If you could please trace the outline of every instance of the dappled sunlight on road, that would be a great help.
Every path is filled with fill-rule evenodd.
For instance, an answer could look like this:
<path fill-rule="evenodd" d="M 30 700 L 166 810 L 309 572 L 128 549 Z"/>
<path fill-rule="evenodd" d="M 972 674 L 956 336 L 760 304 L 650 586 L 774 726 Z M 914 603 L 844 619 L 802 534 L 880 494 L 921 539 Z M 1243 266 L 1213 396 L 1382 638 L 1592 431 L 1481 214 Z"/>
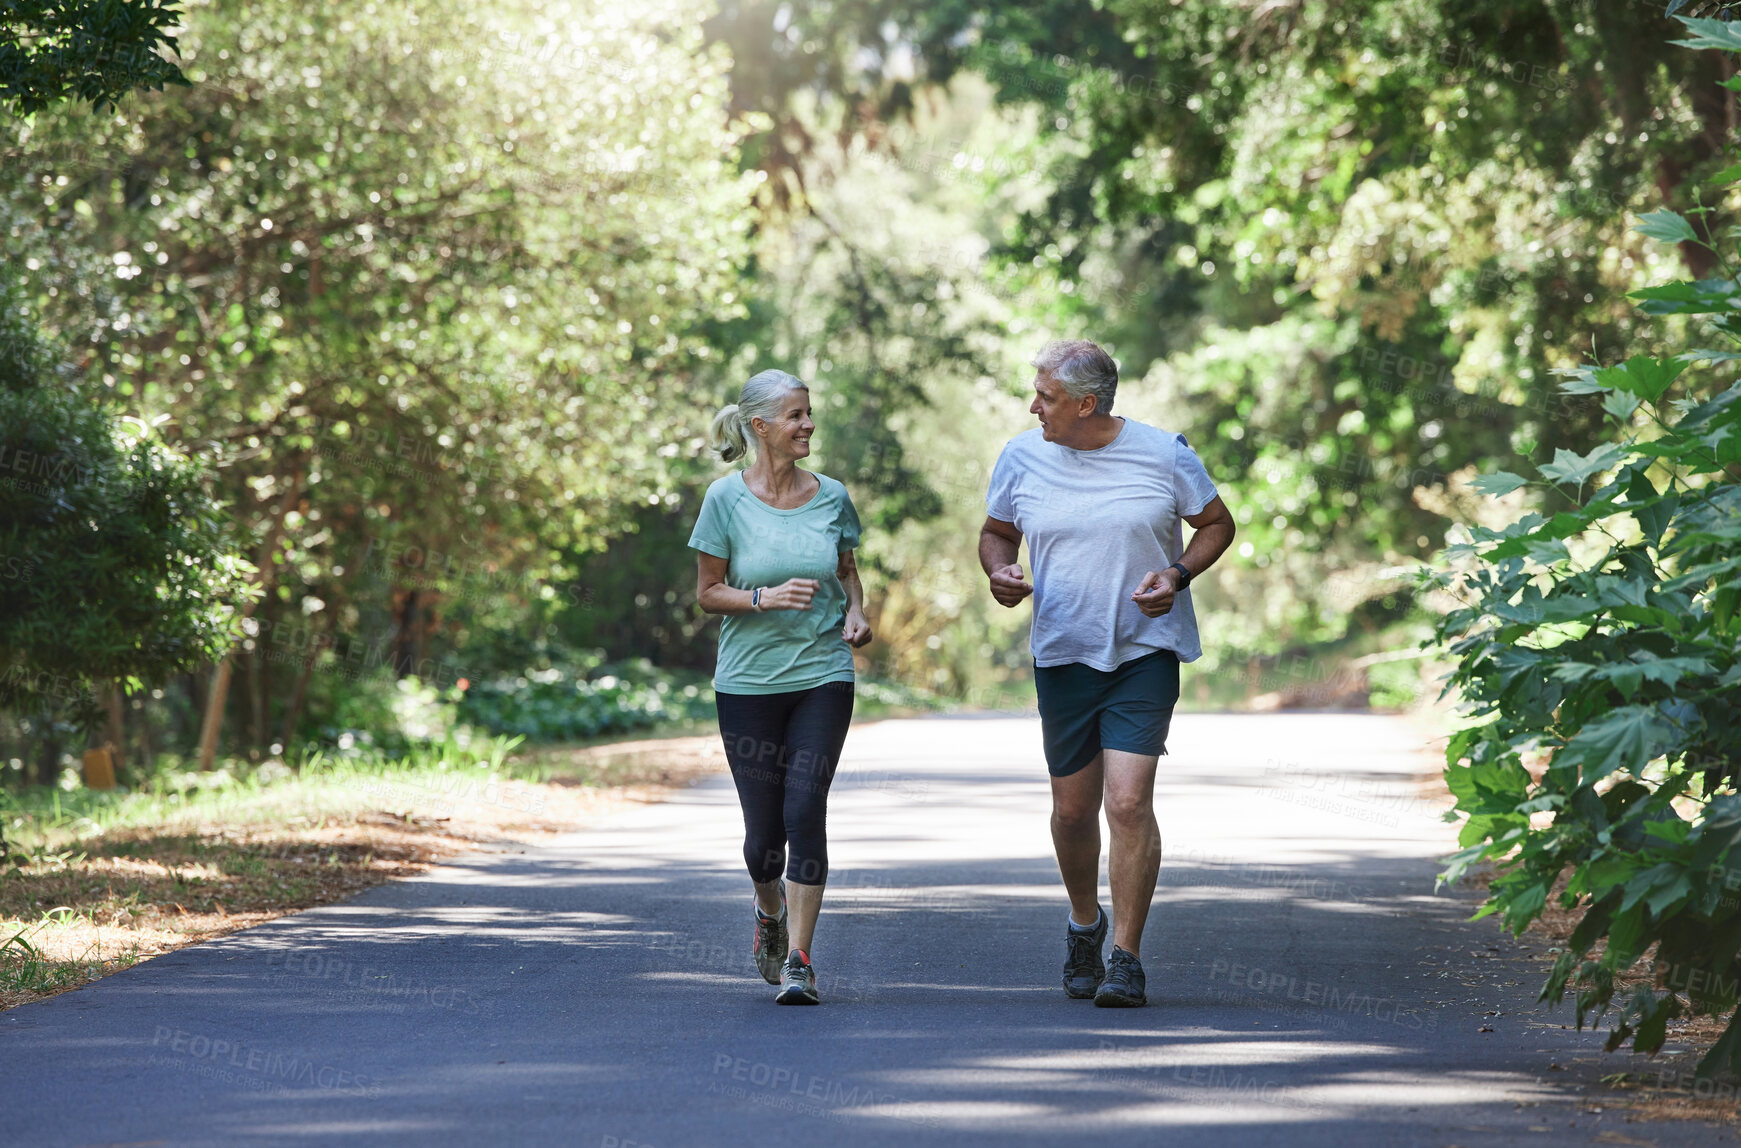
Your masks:
<path fill-rule="evenodd" d="M 830 886 L 814 949 L 822 1009 L 779 1009 L 750 961 L 750 889 L 741 864 L 742 821 L 729 777 L 714 774 L 662 804 L 624 807 L 615 819 L 539 848 L 472 855 L 426 875 L 160 959 L 55 1001 L 14 1011 L 2 1067 L 29 1089 L 41 1069 L 80 1089 L 119 1075 L 145 1082 L 157 1104 L 200 1111 L 217 1138 L 322 1136 L 321 1128 L 363 1145 L 451 1137 L 491 1112 L 527 1143 L 751 1144 L 748 1131 L 774 1117 L 835 1146 L 899 1143 L 1050 1143 L 1088 1131 L 1218 1147 L 1227 1142 L 1342 1148 L 1369 1143 L 1459 1144 L 1478 1128 L 1486 1145 L 1531 1141 L 1539 1121 L 1594 1131 L 1600 1114 L 1579 1108 L 1576 1088 L 1597 1075 L 1599 1034 L 1579 1034 L 1532 1002 L 1540 971 L 1489 922 L 1469 923 L 1469 894 L 1433 890 L 1439 859 L 1453 843 L 1431 800 L 1432 757 L 1407 722 L 1370 715 L 1180 715 L 1155 790 L 1167 855 L 1143 948 L 1150 1008 L 1108 1011 L 1065 998 L 1058 984 L 1066 903 L 1050 848 L 1048 786 L 1033 718 L 928 719 L 875 722 L 854 729 L 830 805 Z M 1652 1127 L 1663 1146 L 1699 1141 Z M 320 1085 L 327 1079 L 367 1082 L 361 1091 Z M 1547 1081 L 1548 1061 L 1577 1066 Z"/>

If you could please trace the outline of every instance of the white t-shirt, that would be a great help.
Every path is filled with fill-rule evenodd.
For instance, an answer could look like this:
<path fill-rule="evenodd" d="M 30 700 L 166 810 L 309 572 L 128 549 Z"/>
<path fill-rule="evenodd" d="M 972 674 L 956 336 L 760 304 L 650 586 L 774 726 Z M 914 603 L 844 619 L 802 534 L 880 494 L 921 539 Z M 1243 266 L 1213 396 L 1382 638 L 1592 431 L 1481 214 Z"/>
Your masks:
<path fill-rule="evenodd" d="M 1098 450 L 1080 451 L 1045 441 L 1038 427 L 1009 441 L 993 469 L 987 499 L 989 517 L 1013 523 L 1028 539 L 1034 588 L 1031 651 L 1040 668 L 1080 662 L 1103 672 L 1160 649 L 1173 650 L 1183 663 L 1198 659 L 1202 652 L 1189 589 L 1179 593 L 1171 610 L 1157 619 L 1145 617 L 1131 598 L 1147 571 L 1160 571 L 1178 560 L 1184 549 L 1182 518 L 1202 513 L 1218 492 L 1184 437 L 1126 418 L 1116 439 Z"/>

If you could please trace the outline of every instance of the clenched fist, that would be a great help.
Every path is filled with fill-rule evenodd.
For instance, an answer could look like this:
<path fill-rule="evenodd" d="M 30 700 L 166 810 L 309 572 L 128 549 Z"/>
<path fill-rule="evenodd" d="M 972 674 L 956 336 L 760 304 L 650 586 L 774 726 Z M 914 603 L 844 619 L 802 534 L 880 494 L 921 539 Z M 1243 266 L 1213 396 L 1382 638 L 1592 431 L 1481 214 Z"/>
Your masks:
<path fill-rule="evenodd" d="M 990 590 L 995 600 L 1005 607 L 1014 607 L 1033 593 L 1033 587 L 1025 579 L 1022 567 L 1019 563 L 1005 566 L 992 570 L 989 575 Z"/>

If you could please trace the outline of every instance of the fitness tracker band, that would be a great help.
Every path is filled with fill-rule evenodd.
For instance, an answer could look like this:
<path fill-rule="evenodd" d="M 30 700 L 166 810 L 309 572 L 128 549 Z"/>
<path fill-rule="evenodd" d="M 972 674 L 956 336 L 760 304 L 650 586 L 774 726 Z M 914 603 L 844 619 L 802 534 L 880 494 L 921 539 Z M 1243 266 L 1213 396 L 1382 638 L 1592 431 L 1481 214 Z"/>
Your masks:
<path fill-rule="evenodd" d="M 1179 570 L 1181 577 L 1178 588 L 1182 590 L 1188 587 L 1193 578 L 1191 571 L 1180 562 L 1173 562 L 1169 568 Z"/>
<path fill-rule="evenodd" d="M 760 601 L 760 597 L 762 592 L 762 588 L 758 587 L 752 591 L 752 610 L 756 612 L 761 612 Z"/>

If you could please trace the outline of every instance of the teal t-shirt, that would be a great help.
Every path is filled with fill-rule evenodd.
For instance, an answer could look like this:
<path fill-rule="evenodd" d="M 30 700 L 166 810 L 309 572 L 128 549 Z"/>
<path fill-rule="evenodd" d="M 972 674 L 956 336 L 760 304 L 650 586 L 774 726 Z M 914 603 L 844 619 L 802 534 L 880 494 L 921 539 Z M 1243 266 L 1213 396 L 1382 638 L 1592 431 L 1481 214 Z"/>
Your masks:
<path fill-rule="evenodd" d="M 764 694 L 803 690 L 828 682 L 855 680 L 851 650 L 842 636 L 847 593 L 837 575 L 839 554 L 858 547 L 862 527 L 844 485 L 818 473 L 820 488 L 810 501 L 795 509 L 776 509 L 751 493 L 740 470 L 715 481 L 709 486 L 688 546 L 728 561 L 727 585 L 740 589 L 776 586 L 792 578 L 813 578 L 820 584 L 808 610 L 775 610 L 723 617 L 714 682 L 714 689 L 728 693 Z"/>

